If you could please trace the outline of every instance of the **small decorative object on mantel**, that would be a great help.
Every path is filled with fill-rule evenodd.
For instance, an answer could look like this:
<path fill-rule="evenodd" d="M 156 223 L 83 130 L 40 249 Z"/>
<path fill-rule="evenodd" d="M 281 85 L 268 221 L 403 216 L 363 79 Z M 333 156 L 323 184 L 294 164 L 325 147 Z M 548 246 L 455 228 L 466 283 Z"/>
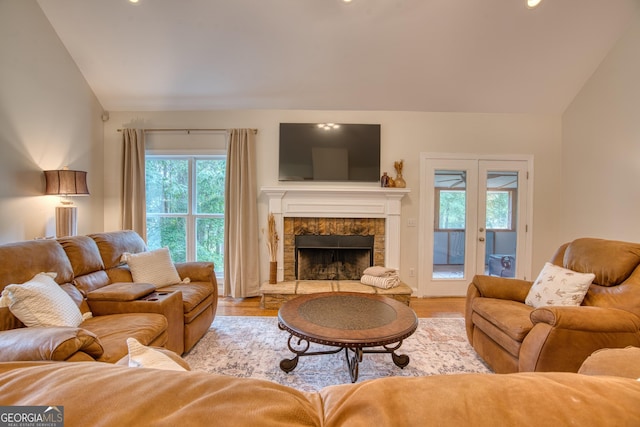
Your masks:
<path fill-rule="evenodd" d="M 276 228 L 275 219 L 273 214 L 269 212 L 268 221 L 268 236 L 267 245 L 269 252 L 270 261 L 269 280 L 269 284 L 277 284 L 277 254 L 279 238 Z"/>
<path fill-rule="evenodd" d="M 384 172 L 382 176 L 380 181 L 381 187 L 389 187 L 389 181 L 390 177 L 388 176 L 387 172 Z"/>
<path fill-rule="evenodd" d="M 403 160 L 398 161 L 394 162 L 394 167 L 396 171 L 395 186 L 395 187 L 400 188 L 404 188 L 406 187 L 406 183 L 404 179 L 402 174 L 403 172 Z"/>

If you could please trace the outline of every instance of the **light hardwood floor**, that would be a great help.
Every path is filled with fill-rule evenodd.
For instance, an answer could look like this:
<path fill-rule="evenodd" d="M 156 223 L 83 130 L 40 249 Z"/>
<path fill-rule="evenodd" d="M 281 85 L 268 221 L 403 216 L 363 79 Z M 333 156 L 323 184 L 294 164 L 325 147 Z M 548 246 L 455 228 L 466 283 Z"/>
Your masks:
<path fill-rule="evenodd" d="M 465 297 L 420 298 L 411 298 L 410 306 L 419 318 L 432 317 L 464 317 Z M 241 298 L 219 297 L 216 315 L 223 316 L 277 316 L 277 310 L 273 309 L 262 309 L 260 306 L 260 297 Z"/>

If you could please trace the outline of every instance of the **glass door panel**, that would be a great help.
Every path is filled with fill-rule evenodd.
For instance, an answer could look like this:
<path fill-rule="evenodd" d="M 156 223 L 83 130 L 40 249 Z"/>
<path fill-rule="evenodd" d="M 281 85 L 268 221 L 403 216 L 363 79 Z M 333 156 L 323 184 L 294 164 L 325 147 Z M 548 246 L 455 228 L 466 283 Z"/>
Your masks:
<path fill-rule="evenodd" d="M 518 171 L 488 171 L 486 178 L 486 212 L 485 274 L 503 277 L 515 277 L 516 264 L 517 228 L 518 217 L 517 212 L 518 180 Z"/>
<path fill-rule="evenodd" d="M 481 196 L 478 200 L 478 239 L 477 270 L 483 274 L 501 277 L 519 277 L 521 255 L 524 253 L 524 236 L 526 232 L 526 225 L 524 220 L 526 185 L 526 166 L 523 162 L 491 161 L 479 161 L 479 170 Z"/>
<path fill-rule="evenodd" d="M 434 228 L 432 277 L 440 279 L 464 278 L 465 252 L 465 239 L 467 202 L 466 191 L 466 170 L 445 170 L 437 169 L 434 174 L 435 215 Z"/>

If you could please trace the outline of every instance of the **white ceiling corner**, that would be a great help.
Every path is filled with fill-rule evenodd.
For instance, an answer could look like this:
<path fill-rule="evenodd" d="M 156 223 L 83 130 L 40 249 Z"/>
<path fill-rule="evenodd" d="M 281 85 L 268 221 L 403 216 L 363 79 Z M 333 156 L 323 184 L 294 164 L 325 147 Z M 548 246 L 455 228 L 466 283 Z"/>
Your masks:
<path fill-rule="evenodd" d="M 524 0 L 354 0 L 349 4 L 338 0 L 141 0 L 135 5 L 125 0 L 38 0 L 41 8 L 106 110 L 296 109 L 421 111 L 561 114 L 625 30 L 638 5 L 638 0 L 543 0 L 539 8 L 528 10 Z"/>

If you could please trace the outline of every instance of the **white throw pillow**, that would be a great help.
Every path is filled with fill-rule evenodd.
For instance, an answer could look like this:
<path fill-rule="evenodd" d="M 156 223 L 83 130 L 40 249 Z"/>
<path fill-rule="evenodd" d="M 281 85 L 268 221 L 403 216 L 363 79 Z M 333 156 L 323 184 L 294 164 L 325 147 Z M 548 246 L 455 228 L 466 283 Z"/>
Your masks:
<path fill-rule="evenodd" d="M 166 247 L 155 250 L 133 254 L 125 253 L 121 259 L 129 265 L 134 282 L 153 284 L 158 288 L 178 283 L 181 281 L 170 255 L 169 249 Z"/>
<path fill-rule="evenodd" d="M 535 308 L 546 306 L 579 306 L 582 302 L 591 284 L 595 277 L 594 273 L 579 273 L 547 262 L 532 286 L 525 300 L 525 303 Z"/>
<path fill-rule="evenodd" d="M 82 323 L 83 317 L 78 306 L 73 300 L 54 280 L 56 273 L 39 273 L 29 281 L 22 284 L 10 284 L 5 287 L 0 298 L 0 307 L 9 307 L 10 311 L 23 323 L 29 327 L 41 327 L 60 326 L 77 327 Z"/>
<path fill-rule="evenodd" d="M 159 351 L 143 345 L 134 338 L 128 338 L 127 340 L 129 360 L 129 367 L 161 369 L 166 370 L 187 371 L 183 367 L 166 355 Z"/>

